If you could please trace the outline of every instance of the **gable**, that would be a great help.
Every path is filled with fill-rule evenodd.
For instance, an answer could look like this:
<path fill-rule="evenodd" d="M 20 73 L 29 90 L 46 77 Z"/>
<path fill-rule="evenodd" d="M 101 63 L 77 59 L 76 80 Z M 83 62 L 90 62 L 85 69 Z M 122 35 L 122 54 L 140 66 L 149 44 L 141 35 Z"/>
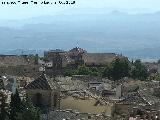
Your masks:
<path fill-rule="evenodd" d="M 44 74 L 43 74 L 36 79 L 30 83 L 24 88 L 26 89 L 38 89 L 47 90 L 51 90 L 52 88 L 49 82 Z"/>

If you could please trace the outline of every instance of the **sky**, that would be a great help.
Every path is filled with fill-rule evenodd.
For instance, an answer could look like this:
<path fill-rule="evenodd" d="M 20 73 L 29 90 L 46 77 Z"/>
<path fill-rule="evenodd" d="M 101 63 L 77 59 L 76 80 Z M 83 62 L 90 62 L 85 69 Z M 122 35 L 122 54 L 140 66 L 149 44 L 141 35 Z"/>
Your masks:
<path fill-rule="evenodd" d="M 1 15 L 0 19 L 5 20 L 5 19 L 9 20 L 18 19 L 23 19 L 27 18 L 36 17 L 44 15 L 47 15 L 62 14 L 65 10 L 70 9 L 78 9 L 93 8 L 97 9 L 102 8 L 111 8 L 117 10 L 123 10 L 126 12 L 134 11 L 136 12 L 140 11 L 147 12 L 151 12 L 160 11 L 160 0 L 75 0 L 75 4 L 73 5 L 35 5 L 31 4 L 27 5 L 19 5 L 21 4 L 15 5 L 2 5 L 1 2 L 3 1 L 7 2 L 8 1 L 19 1 L 17 0 L 1 0 L 0 5 L 0 15 Z M 41 2 L 44 0 L 32 0 L 37 2 Z M 31 0 L 19 0 L 22 2 L 28 1 L 29 2 Z M 60 0 L 48 0 L 49 2 L 58 1 Z M 62 0 L 60 1 L 65 1 L 66 0 Z"/>

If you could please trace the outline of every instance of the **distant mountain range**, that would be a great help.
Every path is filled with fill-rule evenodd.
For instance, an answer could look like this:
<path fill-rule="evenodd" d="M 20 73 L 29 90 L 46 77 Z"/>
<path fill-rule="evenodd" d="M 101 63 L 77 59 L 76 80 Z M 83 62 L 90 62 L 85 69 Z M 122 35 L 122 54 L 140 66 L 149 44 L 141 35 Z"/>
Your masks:
<path fill-rule="evenodd" d="M 68 50 L 76 46 L 82 47 L 83 48 L 90 52 L 113 52 L 121 54 L 121 53 L 132 58 L 136 58 L 149 59 L 147 58 L 159 59 L 160 57 L 159 50 L 160 52 L 160 12 L 144 14 L 129 14 L 119 11 L 105 12 L 105 9 L 98 10 L 94 10 L 90 9 L 88 13 L 87 10 L 72 10 L 66 11 L 62 14 L 50 16 L 42 16 L 34 18 L 24 20 L 4 21 L 0 21 L 0 42 L 1 40 L 0 49 L 0 53 L 7 53 L 2 50 L 7 50 L 9 54 L 15 53 L 21 54 L 22 51 L 20 50 L 12 52 L 9 50 L 18 49 L 27 49 L 26 54 L 30 48 L 32 50 L 31 53 L 37 53 L 33 50 L 39 49 L 40 51 L 46 49 L 59 49 Z"/>

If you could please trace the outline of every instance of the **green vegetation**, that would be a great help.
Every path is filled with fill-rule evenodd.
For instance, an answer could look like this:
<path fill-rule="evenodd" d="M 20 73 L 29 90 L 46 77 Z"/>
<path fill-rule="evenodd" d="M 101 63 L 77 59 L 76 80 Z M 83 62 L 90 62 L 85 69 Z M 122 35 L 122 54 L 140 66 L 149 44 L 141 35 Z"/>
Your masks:
<path fill-rule="evenodd" d="M 104 68 L 88 67 L 84 65 L 79 67 L 77 70 L 66 70 L 65 72 L 65 76 L 80 75 L 98 76 L 106 77 L 112 80 L 118 80 L 124 77 L 131 77 L 135 79 L 144 80 L 145 80 L 149 77 L 149 73 L 146 66 L 143 64 L 142 64 L 140 60 L 136 60 L 135 62 L 129 62 L 127 58 L 119 58 L 117 57 L 109 64 Z"/>
<path fill-rule="evenodd" d="M 129 76 L 130 66 L 129 61 L 127 59 L 123 58 L 124 59 L 120 58 L 116 58 L 116 59 L 112 61 L 110 65 L 107 65 L 105 69 L 104 68 L 103 76 L 106 77 L 107 77 L 114 80 L 118 80 L 124 77 L 125 77 Z"/>
<path fill-rule="evenodd" d="M 91 71 L 89 68 L 83 65 L 84 66 L 80 66 L 77 71 L 77 74 L 80 75 L 90 75 Z"/>
<path fill-rule="evenodd" d="M 149 77 L 149 81 L 150 80 L 160 81 L 160 74 L 159 73 L 155 73 L 155 74 Z"/>
<path fill-rule="evenodd" d="M 68 70 L 65 70 L 64 74 L 65 76 L 69 76 L 76 75 L 76 70 L 66 69 Z"/>
<path fill-rule="evenodd" d="M 22 101 L 21 104 L 21 111 L 17 113 L 17 117 L 16 120 L 40 120 L 41 119 L 40 116 L 40 111 L 34 107 L 32 103 L 29 101 Z"/>
<path fill-rule="evenodd" d="M 21 101 L 21 100 L 19 96 L 18 90 L 16 90 L 16 93 L 11 95 L 11 99 L 10 108 L 10 119 L 12 120 L 16 120 L 17 114 L 19 111 L 20 113 Z"/>
<path fill-rule="evenodd" d="M 40 113 L 39 109 L 35 108 L 32 104 L 28 99 L 21 100 L 17 89 L 16 92 L 16 93 L 11 95 L 11 101 L 9 107 L 9 109 L 6 109 L 7 107 L 5 103 L 5 98 L 2 93 L 1 95 L 2 97 L 1 103 L 2 101 L 1 105 L 0 118 L 2 118 L 2 120 L 41 120 Z"/>
<path fill-rule="evenodd" d="M 95 67 L 88 67 L 84 65 L 80 66 L 77 70 L 66 70 L 65 72 L 65 76 L 79 75 L 84 75 L 97 76 L 101 76 L 101 70 Z"/>
<path fill-rule="evenodd" d="M 102 77 L 106 77 L 110 79 L 111 79 L 111 65 L 109 64 L 108 66 L 107 64 L 103 71 L 102 76 Z"/>
<path fill-rule="evenodd" d="M 44 61 L 48 61 L 49 60 L 45 57 L 39 57 L 40 60 Z"/>
<path fill-rule="evenodd" d="M 135 79 L 144 80 L 146 80 L 149 76 L 149 74 L 146 66 L 142 64 L 140 60 L 136 60 L 135 62 L 130 63 L 128 60 L 124 59 L 117 58 L 109 65 L 105 67 L 107 68 L 105 68 L 103 73 L 103 77 L 108 77 L 110 79 L 116 80 L 120 79 L 124 77 L 131 77 Z"/>
<path fill-rule="evenodd" d="M 112 76 L 113 80 L 117 80 L 122 78 L 125 77 L 129 76 L 129 72 L 130 68 L 129 62 L 125 59 L 116 58 L 113 62 L 112 60 L 111 67 L 111 71 L 110 69 L 111 73 L 111 78 Z"/>
<path fill-rule="evenodd" d="M 4 102 L 6 102 L 6 98 L 7 96 L 3 93 L 1 91 L 0 95 L 1 99 L 0 104 L 0 118 L 3 120 L 8 120 L 8 115 L 7 104 Z"/>
<path fill-rule="evenodd" d="M 146 80 L 148 78 L 149 74 L 146 66 L 142 64 L 140 60 L 136 60 L 133 64 L 133 68 L 131 72 L 131 77 L 135 79 Z"/>

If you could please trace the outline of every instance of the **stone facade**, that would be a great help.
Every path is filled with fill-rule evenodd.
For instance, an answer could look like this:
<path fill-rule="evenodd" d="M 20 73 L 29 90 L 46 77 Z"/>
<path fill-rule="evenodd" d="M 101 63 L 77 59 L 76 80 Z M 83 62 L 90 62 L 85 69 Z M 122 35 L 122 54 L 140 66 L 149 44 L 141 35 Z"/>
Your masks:
<path fill-rule="evenodd" d="M 29 97 L 35 106 L 40 108 L 40 109 L 45 111 L 49 109 L 52 110 L 57 109 L 58 107 L 58 100 L 59 94 L 57 86 L 46 77 L 46 75 L 42 74 L 42 75 L 30 83 L 25 87 L 27 96 Z"/>
<path fill-rule="evenodd" d="M 53 110 L 58 108 L 58 93 L 54 91 L 50 90 L 45 90 L 35 89 L 33 90 L 27 90 L 27 92 L 26 92 L 28 96 L 36 107 L 38 107 L 42 109 L 49 109 Z"/>
<path fill-rule="evenodd" d="M 31 56 L 25 55 L 18 56 L 16 55 L 0 55 L 0 67 L 15 66 L 19 66 L 32 65 L 37 63 L 36 57 L 38 56 L 30 55 Z"/>
<path fill-rule="evenodd" d="M 22 66 L 24 65 L 20 66 L 12 66 L 4 67 L 0 67 L 0 76 L 7 75 L 5 74 L 16 76 L 25 76 L 32 77 L 36 77 L 40 74 L 39 69 L 40 66 L 38 65 L 28 65 Z"/>
<path fill-rule="evenodd" d="M 38 55 L 29 55 L 31 56 L 25 55 L 18 56 L 16 55 L 0 55 L 0 76 L 7 75 L 5 74 L 16 76 L 30 76 L 28 77 L 38 76 L 39 74 L 39 68 L 40 66 L 38 64 Z"/>

